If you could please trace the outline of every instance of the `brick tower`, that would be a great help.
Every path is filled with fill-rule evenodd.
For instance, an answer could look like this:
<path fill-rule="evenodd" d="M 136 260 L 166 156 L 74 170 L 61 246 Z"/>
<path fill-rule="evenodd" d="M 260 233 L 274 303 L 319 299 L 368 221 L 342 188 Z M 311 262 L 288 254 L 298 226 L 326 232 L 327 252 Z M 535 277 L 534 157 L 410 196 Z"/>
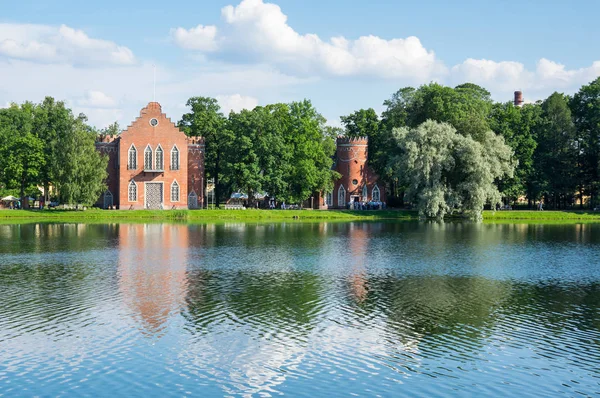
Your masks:
<path fill-rule="evenodd" d="M 337 145 L 335 169 L 342 176 L 335 184 L 330 203 L 328 207 L 339 208 L 345 208 L 349 202 L 355 202 L 384 201 L 384 188 L 377 185 L 378 177 L 368 165 L 368 137 L 363 137 L 355 138 L 337 137 Z"/>

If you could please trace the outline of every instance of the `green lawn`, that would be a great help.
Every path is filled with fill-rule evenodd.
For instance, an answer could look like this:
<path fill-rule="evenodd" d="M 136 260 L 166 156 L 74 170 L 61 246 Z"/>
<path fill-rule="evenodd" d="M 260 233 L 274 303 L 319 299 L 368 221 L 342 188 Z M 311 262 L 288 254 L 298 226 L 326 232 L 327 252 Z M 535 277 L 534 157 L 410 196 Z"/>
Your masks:
<path fill-rule="evenodd" d="M 534 211 L 508 210 L 510 211 L 483 211 L 483 217 L 484 221 L 515 221 L 520 220 L 543 221 L 600 221 L 600 212 L 586 211 Z"/>
<path fill-rule="evenodd" d="M 418 215 L 416 211 L 401 210 L 365 211 L 333 210 L 324 211 L 316 210 L 258 210 L 254 209 L 240 210 L 135 210 L 110 211 L 95 209 L 89 209 L 84 211 L 47 209 L 42 211 L 36 210 L 0 210 L 0 223 L 41 222 L 113 222 L 122 221 L 157 222 L 164 221 L 187 222 L 205 222 L 234 220 L 251 222 L 270 221 L 343 221 L 366 220 L 418 220 Z M 600 222 L 600 212 L 579 211 L 484 211 L 483 216 L 485 222 L 538 222 L 543 223 L 550 222 L 554 223 L 559 222 L 571 223 L 576 222 Z"/>
<path fill-rule="evenodd" d="M 93 209 L 83 211 L 65 210 L 0 210 L 0 222 L 12 220 L 35 221 L 52 221 L 56 222 L 69 221 L 116 221 L 120 220 L 129 221 L 142 220 L 189 221 L 233 220 L 246 221 L 254 221 L 271 220 L 275 221 L 298 220 L 334 220 L 341 221 L 364 220 L 405 220 L 418 219 L 418 214 L 413 211 L 388 210 L 382 211 L 359 211 L 337 210 L 322 211 L 318 210 L 259 210 L 253 209 L 241 210 L 134 210 L 112 211 Z"/>

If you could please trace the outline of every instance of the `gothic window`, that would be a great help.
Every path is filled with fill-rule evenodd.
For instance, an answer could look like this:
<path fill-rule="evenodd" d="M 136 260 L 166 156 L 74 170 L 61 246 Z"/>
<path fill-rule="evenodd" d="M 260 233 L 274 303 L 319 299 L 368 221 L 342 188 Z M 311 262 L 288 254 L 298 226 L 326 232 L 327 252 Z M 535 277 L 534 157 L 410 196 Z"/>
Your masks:
<path fill-rule="evenodd" d="M 104 193 L 104 209 L 107 209 L 113 206 L 113 197 L 112 193 L 108 190 Z"/>
<path fill-rule="evenodd" d="M 346 203 L 346 192 L 343 186 L 344 185 L 341 185 L 338 190 L 338 207 L 345 207 Z"/>
<path fill-rule="evenodd" d="M 129 185 L 128 188 L 128 198 L 129 202 L 136 202 L 137 200 L 137 187 L 136 183 L 132 180 Z"/>
<path fill-rule="evenodd" d="M 375 202 L 379 202 L 380 200 L 380 191 L 377 185 L 373 188 L 372 195 L 372 200 Z"/>
<path fill-rule="evenodd" d="M 128 153 L 128 166 L 127 166 L 129 170 L 133 170 L 137 169 L 137 151 L 134 145 L 132 145 L 129 150 Z"/>
<path fill-rule="evenodd" d="M 368 200 L 368 190 L 366 184 L 363 186 L 362 193 L 362 200 L 365 202 L 369 201 Z"/>
<path fill-rule="evenodd" d="M 329 206 L 333 206 L 333 193 L 331 192 L 327 192 L 326 195 L 326 205 Z"/>
<path fill-rule="evenodd" d="M 193 191 L 188 195 L 188 208 L 193 209 L 194 209 L 198 208 L 198 198 L 197 194 Z"/>
<path fill-rule="evenodd" d="M 155 153 L 155 170 L 162 170 L 164 169 L 163 156 L 163 150 L 161 146 L 159 145 L 156 150 Z"/>
<path fill-rule="evenodd" d="M 178 184 L 177 181 L 173 181 L 172 185 L 171 186 L 171 202 L 177 202 L 179 201 L 180 193 L 180 189 Z"/>
<path fill-rule="evenodd" d="M 175 146 L 174 146 L 171 152 L 171 170 L 179 170 L 179 151 L 177 147 Z"/>
<path fill-rule="evenodd" d="M 144 155 L 144 169 L 147 170 L 151 170 L 153 169 L 152 164 L 153 152 L 150 146 L 151 145 L 148 145 L 145 150 Z"/>

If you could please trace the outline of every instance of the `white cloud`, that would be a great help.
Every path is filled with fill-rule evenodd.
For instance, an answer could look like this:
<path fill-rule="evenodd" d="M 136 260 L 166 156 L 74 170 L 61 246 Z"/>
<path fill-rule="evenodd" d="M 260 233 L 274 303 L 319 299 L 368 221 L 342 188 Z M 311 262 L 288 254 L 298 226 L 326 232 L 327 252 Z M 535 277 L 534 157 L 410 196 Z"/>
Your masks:
<path fill-rule="evenodd" d="M 118 104 L 115 100 L 101 91 L 92 90 L 88 90 L 85 95 L 78 103 L 79 105 L 87 107 L 96 108 L 113 108 Z"/>
<path fill-rule="evenodd" d="M 226 25 L 220 37 L 214 37 L 210 40 L 219 40 L 222 52 L 244 53 L 263 62 L 275 63 L 281 67 L 306 74 L 322 73 L 337 76 L 366 75 L 395 78 L 428 79 L 446 73 L 446 68 L 437 60 L 433 51 L 427 50 L 416 36 L 387 40 L 371 35 L 352 40 L 341 37 L 335 37 L 326 42 L 315 34 L 300 34 L 287 24 L 287 17 L 278 5 L 264 2 L 260 0 L 244 0 L 237 6 L 228 5 L 222 9 L 222 19 Z M 198 27 L 187 31 L 181 27 L 171 32 L 180 32 L 186 40 L 176 41 L 179 46 L 189 49 L 203 49 L 206 38 L 206 29 L 199 26 L 200 30 L 197 40 L 192 33 Z"/>
<path fill-rule="evenodd" d="M 133 52 L 128 48 L 110 41 L 90 38 L 85 32 L 63 25 L 56 27 L 44 25 L 24 24 L 0 24 L 0 57 L 46 63 L 66 63 L 78 65 L 130 65 L 136 62 Z"/>
<path fill-rule="evenodd" d="M 216 98 L 220 105 L 222 110 L 225 115 L 229 114 L 230 111 L 238 112 L 244 109 L 251 110 L 255 108 L 258 104 L 258 100 L 256 98 L 248 96 L 243 96 L 239 94 L 235 94 L 231 95 L 217 95 Z"/>
<path fill-rule="evenodd" d="M 10 76 L 10 79 L 0 79 L 0 104 L 15 102 L 20 103 L 27 101 L 40 102 L 47 95 L 66 102 L 76 114 L 83 112 L 89 117 L 89 123 L 99 128 L 103 128 L 116 121 L 124 128 L 139 115 L 139 110 L 153 100 L 153 67 L 151 63 L 143 63 L 130 66 L 112 66 L 80 68 L 66 64 L 51 64 L 17 60 L 4 61 L 0 59 L 0 76 Z M 179 68 L 168 68 L 158 64 L 157 71 L 156 100 L 161 103 L 163 110 L 173 121 L 177 121 L 187 109 L 179 105 L 191 97 L 200 95 L 218 97 L 225 112 L 247 108 L 253 108 L 258 102 L 255 96 L 269 98 L 278 98 L 278 92 L 286 87 L 302 85 L 309 80 L 288 76 L 264 66 L 228 66 L 220 64 L 212 64 L 191 69 Z"/>
<path fill-rule="evenodd" d="M 465 82 L 470 82 L 482 85 L 497 95 L 501 94 L 506 101 L 506 93 L 519 89 L 524 91 L 530 98 L 543 99 L 554 91 L 574 92 L 582 85 L 591 81 L 600 75 L 600 61 L 594 62 L 591 66 L 578 69 L 567 69 L 565 65 L 543 58 L 537 62 L 535 70 L 528 70 L 521 62 L 505 61 L 499 62 L 483 59 L 469 59 L 451 69 L 450 79 L 452 84 L 457 84 Z"/>
<path fill-rule="evenodd" d="M 217 49 L 217 44 L 215 39 L 217 34 L 217 30 L 216 26 L 208 26 L 198 25 L 197 27 L 187 30 L 182 27 L 171 29 L 171 37 L 177 45 L 183 48 L 192 50 L 213 51 Z"/>

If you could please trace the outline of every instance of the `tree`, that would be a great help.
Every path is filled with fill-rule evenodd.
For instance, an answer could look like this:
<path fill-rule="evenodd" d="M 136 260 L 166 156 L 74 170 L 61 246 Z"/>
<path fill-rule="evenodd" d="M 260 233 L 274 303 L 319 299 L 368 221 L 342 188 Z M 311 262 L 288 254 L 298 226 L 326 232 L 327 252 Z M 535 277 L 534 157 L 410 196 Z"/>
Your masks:
<path fill-rule="evenodd" d="M 88 205 L 94 204 L 98 198 L 106 189 L 106 183 L 108 157 L 101 155 L 95 148 L 95 139 L 97 132 L 85 124 L 87 118 L 83 115 L 79 115 L 72 123 L 71 128 L 58 137 L 58 143 L 61 149 L 57 154 L 56 161 L 62 164 L 55 174 L 55 183 L 61 202 Z"/>
<path fill-rule="evenodd" d="M 570 106 L 577 135 L 577 139 L 579 148 L 579 180 L 581 195 L 588 194 L 590 197 L 590 204 L 592 208 L 597 202 L 598 191 L 600 184 L 599 178 L 600 156 L 600 77 L 589 84 L 582 87 L 574 96 L 571 101 Z"/>
<path fill-rule="evenodd" d="M 335 142 L 324 134 L 326 120 L 318 113 L 309 100 L 305 100 L 301 102 L 294 102 L 290 104 L 290 127 L 286 135 L 288 141 L 293 148 L 292 157 L 294 166 L 290 171 L 288 183 L 290 187 L 289 196 L 290 202 L 300 202 L 311 196 L 314 192 L 332 190 L 334 179 L 340 175 L 331 169 L 333 162 L 332 156 L 335 152 Z"/>
<path fill-rule="evenodd" d="M 567 206 L 577 188 L 577 177 L 578 169 L 577 165 L 578 147 L 571 112 L 569 106 L 569 98 L 563 94 L 555 92 L 546 99 L 541 106 L 543 122 L 539 126 L 537 136 L 538 145 L 535 155 L 535 167 L 541 189 L 551 201 L 553 208 L 560 207 L 561 200 L 563 208 Z"/>
<path fill-rule="evenodd" d="M 3 139 L 0 145 L 0 166 L 2 181 L 6 188 L 11 189 L 18 189 L 21 199 L 25 196 L 25 191 L 30 191 L 32 187 L 38 182 L 45 160 L 43 152 L 44 150 L 43 142 L 31 133 L 23 133 L 13 130 L 3 128 L 0 135 Z"/>
<path fill-rule="evenodd" d="M 416 128 L 399 128 L 394 130 L 394 136 L 397 146 L 396 169 L 403 171 L 398 177 L 402 179 L 407 188 L 406 193 L 408 199 L 417 205 L 420 215 L 441 218 L 448 213 L 458 212 L 472 218 L 481 218 L 481 213 L 485 204 L 490 203 L 494 206 L 500 202 L 500 194 L 494 182 L 506 176 L 511 177 L 515 166 L 512 149 L 504 143 L 503 138 L 489 131 L 479 137 L 480 141 L 460 134 L 449 124 L 429 120 Z"/>
<path fill-rule="evenodd" d="M 46 200 L 49 200 L 49 192 L 50 184 L 54 183 L 58 173 L 60 173 L 64 166 L 59 160 L 65 149 L 61 147 L 60 142 L 72 127 L 74 118 L 70 109 L 66 108 L 64 102 L 58 101 L 51 97 L 46 97 L 43 102 L 35 107 L 32 132 L 43 142 L 44 148 L 44 162 L 41 170 L 40 181 L 44 188 L 44 195 Z"/>
<path fill-rule="evenodd" d="M 541 119 L 542 108 L 536 104 L 517 107 L 511 102 L 494 104 L 491 111 L 490 126 L 492 130 L 503 137 L 505 141 L 515 152 L 515 158 L 518 162 L 513 178 L 503 180 L 499 185 L 500 192 L 511 201 L 516 201 L 520 195 L 526 195 L 530 201 L 535 199 L 539 192 L 539 183 L 535 174 L 534 165 L 534 153 L 537 145 L 535 135 L 542 118 Z"/>
<path fill-rule="evenodd" d="M 190 107 L 191 111 L 183 115 L 177 126 L 189 136 L 200 136 L 205 138 L 205 168 L 207 178 L 214 178 L 216 202 L 218 206 L 221 196 L 222 187 L 220 181 L 223 175 L 225 152 L 227 146 L 228 135 L 225 129 L 226 119 L 220 111 L 220 107 L 217 100 L 213 98 L 203 97 L 192 97 L 187 101 L 186 106 Z"/>

